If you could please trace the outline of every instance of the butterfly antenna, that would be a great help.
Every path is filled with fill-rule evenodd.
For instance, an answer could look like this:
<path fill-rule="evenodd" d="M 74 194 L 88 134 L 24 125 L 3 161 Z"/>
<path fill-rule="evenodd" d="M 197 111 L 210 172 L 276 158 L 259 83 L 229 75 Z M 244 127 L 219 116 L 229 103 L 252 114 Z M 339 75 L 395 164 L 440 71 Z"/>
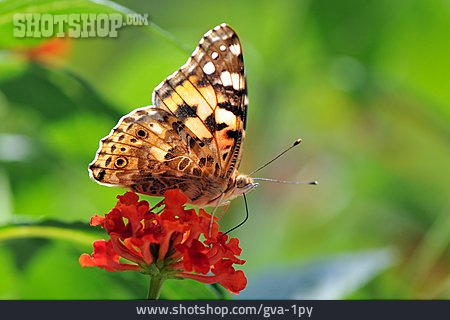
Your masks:
<path fill-rule="evenodd" d="M 268 178 L 251 178 L 255 181 L 263 181 L 279 183 L 286 184 L 293 184 L 298 185 L 302 184 L 307 185 L 318 185 L 318 181 L 292 181 L 280 180 Z"/>
<path fill-rule="evenodd" d="M 274 158 L 262 166 L 250 173 L 248 176 L 250 176 L 266 167 L 292 149 L 298 145 L 302 142 L 302 139 L 299 138 L 288 148 L 282 152 Z"/>
<path fill-rule="evenodd" d="M 230 229 L 221 235 L 223 236 L 231 232 L 240 227 L 244 224 L 245 224 L 249 217 L 249 213 L 248 206 L 247 202 L 246 195 L 245 193 L 241 194 L 243 195 L 245 206 L 246 212 L 246 216 L 244 220 L 240 223 L 234 227 Z"/>

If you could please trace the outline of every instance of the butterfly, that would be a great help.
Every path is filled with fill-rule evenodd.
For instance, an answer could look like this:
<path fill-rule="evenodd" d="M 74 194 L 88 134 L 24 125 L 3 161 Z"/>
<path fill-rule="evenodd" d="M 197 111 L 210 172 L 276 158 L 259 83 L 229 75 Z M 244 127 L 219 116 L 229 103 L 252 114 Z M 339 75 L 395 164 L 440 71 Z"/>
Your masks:
<path fill-rule="evenodd" d="M 189 198 L 188 202 L 201 207 L 224 205 L 234 198 L 249 191 L 258 185 L 252 178 L 237 171 L 241 160 L 246 126 L 248 101 L 246 80 L 241 43 L 235 31 L 226 24 L 221 24 L 205 34 L 191 56 L 185 64 L 157 86 L 152 95 L 153 105 L 137 109 L 122 117 L 109 135 L 100 140 L 99 148 L 94 159 L 89 166 L 90 177 L 102 185 L 126 187 L 138 193 L 154 196 L 162 196 L 166 190 L 179 189 Z"/>

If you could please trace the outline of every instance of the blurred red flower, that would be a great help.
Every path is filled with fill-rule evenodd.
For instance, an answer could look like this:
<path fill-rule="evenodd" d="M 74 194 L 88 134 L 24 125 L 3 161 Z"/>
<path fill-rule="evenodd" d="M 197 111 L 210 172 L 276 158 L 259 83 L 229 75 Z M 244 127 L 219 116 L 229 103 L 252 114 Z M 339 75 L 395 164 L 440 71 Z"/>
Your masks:
<path fill-rule="evenodd" d="M 247 281 L 243 271 L 234 269 L 233 265 L 246 263 L 237 257 L 241 252 L 238 238 L 228 240 L 228 236 L 218 231 L 218 225 L 215 218 L 210 230 L 212 216 L 200 208 L 198 215 L 194 209 L 185 210 L 184 205 L 187 200 L 186 196 L 178 190 L 170 190 L 165 193 L 165 206 L 161 214 L 152 213 L 148 201 L 139 201 L 138 195 L 132 192 L 128 192 L 122 196 L 118 196 L 119 201 L 113 209 L 103 217 L 97 215 L 91 218 L 91 225 L 95 226 L 99 225 L 106 230 L 110 237 L 109 241 L 101 240 L 95 241 L 93 255 L 81 254 L 79 261 L 82 267 L 95 266 L 111 271 L 120 271 L 131 270 L 165 278 L 189 278 L 209 284 L 218 283 L 231 292 L 237 294 L 246 287 Z"/>
<path fill-rule="evenodd" d="M 64 63 L 67 59 L 71 53 L 72 49 L 73 42 L 71 38 L 65 37 L 61 38 L 56 37 L 45 41 L 34 47 L 24 49 L 16 50 L 17 53 L 22 55 L 27 59 L 44 65 L 54 67 L 58 67 Z"/>

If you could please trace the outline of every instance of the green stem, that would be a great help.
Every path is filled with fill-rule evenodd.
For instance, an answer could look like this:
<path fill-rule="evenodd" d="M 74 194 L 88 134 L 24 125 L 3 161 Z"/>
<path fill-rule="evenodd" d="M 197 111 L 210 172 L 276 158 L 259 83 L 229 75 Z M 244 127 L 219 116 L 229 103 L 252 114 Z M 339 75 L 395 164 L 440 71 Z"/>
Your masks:
<path fill-rule="evenodd" d="M 159 275 L 153 275 L 155 276 L 150 276 L 150 280 L 148 293 L 147 298 L 149 300 L 158 300 L 159 298 L 163 283 L 165 279 L 163 276 Z"/>

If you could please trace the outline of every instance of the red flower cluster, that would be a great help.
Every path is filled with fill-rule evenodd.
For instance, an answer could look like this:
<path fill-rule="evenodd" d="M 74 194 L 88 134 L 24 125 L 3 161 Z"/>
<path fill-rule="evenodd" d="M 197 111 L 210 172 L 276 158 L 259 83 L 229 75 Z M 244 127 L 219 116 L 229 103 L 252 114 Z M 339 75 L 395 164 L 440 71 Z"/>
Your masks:
<path fill-rule="evenodd" d="M 165 207 L 161 214 L 151 212 L 148 201 L 139 201 L 139 197 L 135 193 L 129 192 L 122 196 L 118 196 L 119 201 L 113 209 L 103 217 L 95 216 L 91 218 L 91 226 L 101 225 L 111 237 L 110 241 L 100 240 L 94 242 L 94 251 L 91 256 L 87 254 L 82 254 L 79 260 L 82 267 L 95 266 L 111 271 L 119 271 L 132 270 L 151 275 L 156 272 L 167 278 L 189 278 L 210 284 L 219 283 L 232 293 L 238 293 L 246 287 L 247 279 L 241 270 L 235 271 L 233 264 L 242 264 L 246 261 L 236 258 L 242 252 L 237 238 L 228 239 L 227 235 L 218 231 L 218 223 L 214 220 L 210 231 L 212 216 L 200 208 L 198 216 L 194 209 L 187 210 L 183 207 L 187 200 L 186 196 L 178 190 L 170 190 L 165 193 Z"/>

